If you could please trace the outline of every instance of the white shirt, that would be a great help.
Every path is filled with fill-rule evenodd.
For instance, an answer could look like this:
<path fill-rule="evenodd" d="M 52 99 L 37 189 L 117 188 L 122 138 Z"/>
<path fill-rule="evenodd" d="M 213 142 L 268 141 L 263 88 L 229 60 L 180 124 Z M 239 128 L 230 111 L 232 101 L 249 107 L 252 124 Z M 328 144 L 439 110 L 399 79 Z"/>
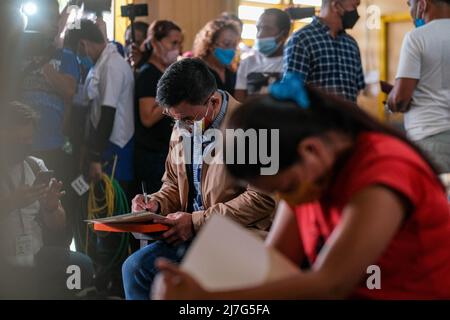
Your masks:
<path fill-rule="evenodd" d="M 123 57 L 117 51 L 115 44 L 108 44 L 102 53 L 95 65 L 90 71 L 86 80 L 86 90 L 85 94 L 90 106 L 90 121 L 95 129 L 97 127 L 101 117 L 101 106 L 115 107 L 116 111 L 113 129 L 110 138 L 111 142 L 122 148 L 130 141 L 134 134 L 134 79 L 132 71 L 130 67 Z"/>
<path fill-rule="evenodd" d="M 412 31 L 405 36 L 401 50 L 399 66 L 396 78 L 403 78 L 418 79 L 419 82 L 414 92 L 410 110 L 405 115 L 405 128 L 410 139 L 414 141 L 421 140 L 427 137 L 446 131 L 450 130 L 450 19 L 439 19 L 434 20 L 427 24 Z"/>
<path fill-rule="evenodd" d="M 24 266 L 29 266 L 33 264 L 33 256 L 43 247 L 42 229 L 36 220 L 40 209 L 40 203 L 36 201 L 27 207 L 0 215 L 0 249 L 11 263 Z M 10 177 L 5 177 L 0 185 L 1 194 L 9 195 L 20 186 L 24 184 L 29 186 L 33 185 L 35 178 L 35 174 L 26 161 L 14 166 L 8 172 Z M 19 241 L 23 241 L 24 237 L 28 237 L 31 245 L 30 250 L 24 254 L 18 254 L 17 247 Z M 33 158 L 41 171 L 48 171 L 43 161 L 37 158 Z M 14 190 L 10 190 L 13 186 Z"/>
<path fill-rule="evenodd" d="M 248 95 L 267 93 L 267 86 L 273 81 L 277 80 L 277 78 L 281 76 L 283 68 L 283 56 L 275 57 L 267 57 L 255 50 L 245 59 L 242 60 L 238 69 L 235 90 L 249 90 Z M 265 74 L 266 80 L 259 84 L 257 84 L 257 77 Z"/>

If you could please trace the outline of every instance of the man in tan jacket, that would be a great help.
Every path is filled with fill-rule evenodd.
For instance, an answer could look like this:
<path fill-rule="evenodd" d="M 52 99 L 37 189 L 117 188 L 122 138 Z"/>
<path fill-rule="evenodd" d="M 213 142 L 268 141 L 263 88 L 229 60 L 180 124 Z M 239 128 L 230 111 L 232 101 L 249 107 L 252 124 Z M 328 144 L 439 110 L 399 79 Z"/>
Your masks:
<path fill-rule="evenodd" d="M 220 132 L 220 127 L 239 104 L 228 93 L 218 90 L 215 80 L 205 63 L 198 59 L 184 59 L 171 66 L 165 73 L 158 84 L 157 100 L 165 115 L 176 120 L 166 163 L 166 170 L 160 191 L 145 198 L 138 194 L 133 201 L 133 212 L 146 210 L 166 216 L 155 222 L 166 224 L 171 228 L 163 235 L 164 240 L 155 242 L 137 252 L 128 258 L 122 269 L 126 299 L 149 299 L 151 284 L 157 272 L 154 262 L 157 258 L 163 257 L 179 262 L 182 258 L 195 234 L 214 213 L 227 216 L 263 237 L 267 234 L 272 222 L 276 202 L 269 196 L 261 193 L 248 186 L 243 186 L 229 176 L 222 161 L 223 155 L 220 148 L 216 148 L 215 136 L 211 132 Z"/>

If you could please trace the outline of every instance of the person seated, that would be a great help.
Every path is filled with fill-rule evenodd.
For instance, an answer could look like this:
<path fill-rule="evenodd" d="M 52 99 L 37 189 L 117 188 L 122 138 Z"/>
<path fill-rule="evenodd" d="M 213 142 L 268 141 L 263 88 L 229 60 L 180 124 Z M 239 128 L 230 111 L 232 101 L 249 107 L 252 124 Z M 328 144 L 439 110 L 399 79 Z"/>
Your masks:
<path fill-rule="evenodd" d="M 24 270 L 29 270 L 34 286 L 29 285 L 34 292 L 21 292 L 26 297 L 60 299 L 74 297 L 74 293 L 67 287 L 67 268 L 72 265 L 78 266 L 81 271 L 81 290 L 90 286 L 93 278 L 93 265 L 89 258 L 82 254 L 68 251 L 68 245 L 65 241 L 66 214 L 59 199 L 64 195 L 61 182 L 54 179 L 44 182 L 35 181 L 41 172 L 47 171 L 45 164 L 41 159 L 31 157 L 33 135 L 37 122 L 37 114 L 29 107 L 17 102 L 11 102 L 1 105 L 0 150 L 2 157 L 0 161 L 0 200 L 2 204 L 0 215 L 0 253 L 10 266 Z"/>
<path fill-rule="evenodd" d="M 279 206 L 273 226 L 266 242 L 267 246 L 275 248 L 299 267 L 297 274 L 280 280 L 250 288 L 220 292 L 208 292 L 189 275 L 166 261 L 159 261 L 157 265 L 164 275 L 159 287 L 153 291 L 155 298 L 170 299 L 220 299 L 224 300 L 303 299 L 450 299 L 450 213 L 446 195 L 437 175 L 437 171 L 422 152 L 402 135 L 372 118 L 356 105 L 301 85 L 302 81 L 293 78 L 271 88 L 272 96 L 264 96 L 247 102 L 234 112 L 226 125 L 226 129 L 278 129 L 280 137 L 279 149 L 280 171 L 272 176 L 261 176 L 260 171 L 264 164 L 227 164 L 228 171 L 236 178 L 244 180 L 267 192 L 276 193 L 284 200 Z M 235 150 L 235 141 L 226 140 L 226 149 Z M 305 261 L 311 265 L 306 271 L 299 268 Z M 248 151 L 248 143 L 244 150 Z"/>
<path fill-rule="evenodd" d="M 207 162 L 206 155 L 211 155 L 216 143 L 209 134 L 212 130 L 218 130 L 231 113 L 238 108 L 238 103 L 227 93 L 218 89 L 214 77 L 204 62 L 199 59 L 186 58 L 170 66 L 159 81 L 157 91 L 157 101 L 167 115 L 176 121 L 172 135 L 161 189 L 147 198 L 138 194 L 133 201 L 132 206 L 134 212 L 145 210 L 166 216 L 152 222 L 166 224 L 170 229 L 162 235 L 163 240 L 151 244 L 135 253 L 126 260 L 122 269 L 126 299 L 149 299 L 151 286 L 156 272 L 154 262 L 160 256 L 176 261 L 180 261 L 194 236 L 214 213 L 230 217 L 245 227 L 264 237 L 270 228 L 276 202 L 271 197 L 242 184 L 225 173 L 225 165 L 213 161 L 214 157 Z"/>

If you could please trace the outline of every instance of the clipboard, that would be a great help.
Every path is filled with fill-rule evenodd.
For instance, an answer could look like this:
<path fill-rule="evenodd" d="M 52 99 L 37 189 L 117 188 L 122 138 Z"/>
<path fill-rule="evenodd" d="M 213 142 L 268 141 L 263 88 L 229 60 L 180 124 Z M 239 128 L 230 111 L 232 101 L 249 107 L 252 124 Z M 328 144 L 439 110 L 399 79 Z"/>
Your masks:
<path fill-rule="evenodd" d="M 163 232 L 169 230 L 167 226 L 160 224 L 151 224 L 129 223 L 123 224 L 115 223 L 113 224 L 95 223 L 94 228 L 95 231 L 100 231 L 118 233 L 128 233 L 126 232 L 144 234 Z"/>
<path fill-rule="evenodd" d="M 85 220 L 85 222 L 92 224 L 95 231 L 111 232 L 116 233 L 127 233 L 127 232 L 139 234 L 147 234 L 163 232 L 169 230 L 169 227 L 161 224 L 156 224 L 152 223 L 154 218 L 163 218 L 163 216 L 145 211 L 140 212 L 131 213 L 98 219 L 89 220 Z"/>
<path fill-rule="evenodd" d="M 97 224 L 99 223 L 104 224 L 113 224 L 136 223 L 143 223 L 147 222 L 149 223 L 155 218 L 164 218 L 164 216 L 153 213 L 146 211 L 142 211 L 140 212 L 123 214 L 105 218 L 89 220 L 85 220 L 85 222 L 90 223 Z"/>

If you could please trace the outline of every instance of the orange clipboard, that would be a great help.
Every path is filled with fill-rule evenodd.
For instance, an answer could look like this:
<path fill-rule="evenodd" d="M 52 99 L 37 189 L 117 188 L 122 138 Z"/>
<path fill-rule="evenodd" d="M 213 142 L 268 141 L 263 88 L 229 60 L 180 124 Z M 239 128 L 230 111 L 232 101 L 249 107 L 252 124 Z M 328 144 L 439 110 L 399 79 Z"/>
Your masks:
<path fill-rule="evenodd" d="M 161 232 L 169 230 L 167 226 L 160 224 L 153 224 L 131 223 L 119 224 L 115 223 L 111 224 L 98 223 L 94 223 L 93 227 L 95 231 L 113 232 L 118 233 L 125 233 L 129 232 L 134 233 L 140 233 L 145 234 Z"/>

